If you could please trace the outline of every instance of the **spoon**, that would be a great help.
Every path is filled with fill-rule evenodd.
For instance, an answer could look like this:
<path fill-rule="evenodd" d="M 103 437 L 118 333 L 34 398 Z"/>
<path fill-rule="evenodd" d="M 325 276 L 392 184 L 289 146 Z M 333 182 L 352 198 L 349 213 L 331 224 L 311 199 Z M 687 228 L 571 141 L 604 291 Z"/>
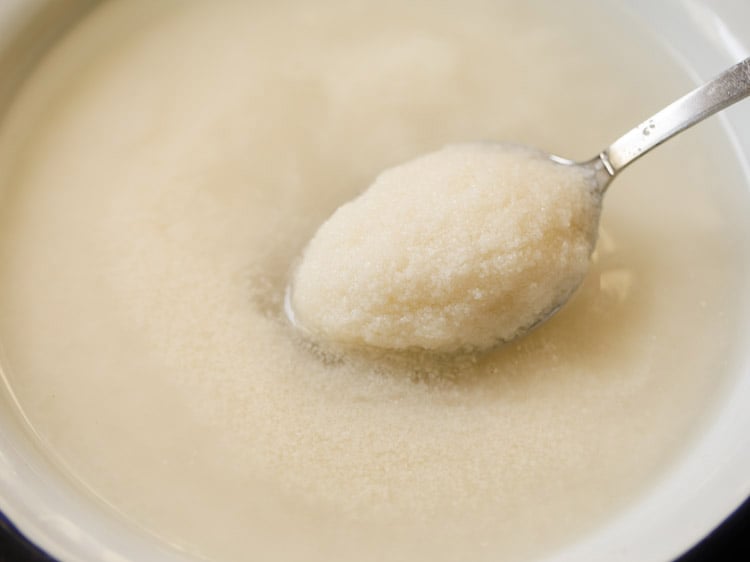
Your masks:
<path fill-rule="evenodd" d="M 675 101 L 622 136 L 593 159 L 580 163 L 555 155 L 549 155 L 550 159 L 559 164 L 582 167 L 590 171 L 593 175 L 597 190 L 604 193 L 617 174 L 630 164 L 648 152 L 681 132 L 750 95 L 750 58 L 746 58 L 718 75 L 711 80 Z"/>
<path fill-rule="evenodd" d="M 440 352 L 477 351 L 516 339 L 542 324 L 564 305 L 583 280 L 595 241 L 601 198 L 617 174 L 635 160 L 678 133 L 750 95 L 750 57 L 677 100 L 625 134 L 592 159 L 581 163 L 526 147 L 484 144 L 455 145 L 383 172 L 363 196 L 340 208 L 319 230 L 309 244 L 285 295 L 285 311 L 291 323 L 305 335 L 332 343 L 373 346 L 395 350 L 420 349 Z M 476 272 L 485 271 L 482 282 L 465 277 L 466 255 L 480 241 L 486 258 L 472 266 Z M 460 208 L 475 208 L 471 196 L 484 198 L 487 220 L 465 223 Z M 555 184 L 519 183 L 517 178 L 534 177 L 540 166 L 553 175 Z M 496 231 L 509 228 L 523 238 L 497 238 Z M 500 165 L 496 152 L 500 146 L 513 159 Z M 511 207 L 502 199 L 505 189 L 513 190 Z M 558 174 L 585 179 L 568 185 Z M 507 209 L 526 205 L 518 216 L 507 215 Z M 300 323 L 299 304 L 305 305 L 305 321 Z M 521 158 L 531 167 L 516 168 Z M 408 213 L 395 213 L 401 205 Z M 562 199 L 555 199 L 559 193 L 569 193 Z M 470 178 L 457 192 L 453 189 Z M 423 228 L 433 222 L 435 228 Z"/>
<path fill-rule="evenodd" d="M 588 161 L 578 162 L 553 154 L 548 154 L 548 158 L 558 164 L 585 168 L 590 174 L 596 191 L 604 194 L 619 172 L 645 154 L 683 131 L 745 98 L 750 96 L 750 58 L 746 58 L 667 106 L 620 137 L 596 156 Z M 520 337 L 542 324 L 559 310 L 575 292 L 574 288 L 563 299 L 551 305 L 550 309 L 543 314 L 532 323 L 518 332 L 513 339 Z"/>

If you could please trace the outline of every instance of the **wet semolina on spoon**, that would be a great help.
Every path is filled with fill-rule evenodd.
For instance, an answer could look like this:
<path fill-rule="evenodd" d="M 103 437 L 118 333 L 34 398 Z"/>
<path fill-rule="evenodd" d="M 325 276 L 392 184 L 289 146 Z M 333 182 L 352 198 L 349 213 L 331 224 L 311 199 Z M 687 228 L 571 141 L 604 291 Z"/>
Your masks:
<path fill-rule="evenodd" d="M 451 145 L 382 172 L 368 190 L 334 212 L 310 241 L 294 276 L 290 303 L 296 323 L 315 340 L 400 350 L 416 348 L 442 352 L 482 350 L 513 338 L 555 309 L 583 281 L 595 243 L 602 200 L 584 169 L 552 163 L 541 151 L 511 144 L 467 143 Z"/>

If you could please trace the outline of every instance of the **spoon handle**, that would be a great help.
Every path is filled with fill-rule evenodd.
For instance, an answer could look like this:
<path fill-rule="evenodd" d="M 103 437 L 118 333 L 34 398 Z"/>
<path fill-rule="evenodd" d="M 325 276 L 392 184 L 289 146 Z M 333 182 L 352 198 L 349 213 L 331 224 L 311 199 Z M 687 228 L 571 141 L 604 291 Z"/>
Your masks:
<path fill-rule="evenodd" d="M 612 177 L 632 162 L 650 150 L 689 127 L 750 95 L 750 57 L 726 70 L 711 80 L 672 103 L 618 139 L 600 154 L 599 158 Z"/>

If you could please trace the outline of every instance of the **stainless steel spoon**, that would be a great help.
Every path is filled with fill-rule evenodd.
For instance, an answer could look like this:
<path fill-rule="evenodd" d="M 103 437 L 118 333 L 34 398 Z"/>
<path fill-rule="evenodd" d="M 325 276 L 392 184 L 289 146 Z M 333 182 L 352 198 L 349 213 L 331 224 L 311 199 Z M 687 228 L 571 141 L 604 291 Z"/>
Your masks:
<path fill-rule="evenodd" d="M 547 157 L 557 164 L 582 168 L 592 183 L 588 186 L 601 196 L 619 172 L 631 163 L 657 146 L 691 126 L 750 95 L 750 57 L 726 70 L 718 76 L 669 105 L 622 136 L 594 158 L 584 162 L 577 162 L 554 155 L 542 153 L 542 157 Z M 506 343 L 527 333 L 543 323 L 565 304 L 577 287 L 573 287 L 561 297 L 558 292 L 553 301 L 549 302 L 533 321 L 520 326 L 508 340 L 501 340 L 496 343 Z M 292 292 L 290 283 L 285 296 L 285 310 L 292 324 L 305 333 L 305 328 L 297 323 L 292 305 Z"/>
<path fill-rule="evenodd" d="M 552 154 L 548 155 L 549 159 L 559 164 L 584 168 L 589 172 L 595 185 L 593 189 L 603 194 L 620 171 L 651 150 L 690 127 L 745 98 L 750 96 L 750 58 L 746 58 L 667 106 L 620 137 L 593 159 L 583 162 L 577 162 Z M 576 287 L 557 303 L 552 303 L 549 309 L 530 325 L 520 330 L 513 339 L 520 337 L 542 324 L 557 312 L 575 292 Z"/>
<path fill-rule="evenodd" d="M 581 166 L 593 173 L 598 190 L 603 193 L 618 173 L 634 161 L 662 143 L 688 128 L 743 99 L 750 95 L 750 58 L 746 58 L 723 72 L 711 80 L 672 103 L 619 138 L 596 157 L 588 161 L 579 163 L 554 155 L 549 156 L 551 160 L 566 165 Z"/>

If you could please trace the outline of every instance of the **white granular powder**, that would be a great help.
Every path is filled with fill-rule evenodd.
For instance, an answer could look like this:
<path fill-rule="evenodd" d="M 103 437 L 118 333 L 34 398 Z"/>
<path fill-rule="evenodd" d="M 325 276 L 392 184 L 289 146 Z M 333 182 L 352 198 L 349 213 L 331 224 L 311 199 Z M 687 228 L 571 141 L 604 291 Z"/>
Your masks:
<path fill-rule="evenodd" d="M 539 151 L 514 145 L 469 143 L 453 145 L 382 172 L 363 195 L 339 208 L 312 238 L 294 279 L 292 305 L 296 321 L 316 339 L 401 350 L 415 348 L 446 352 L 483 349 L 511 339 L 562 303 L 583 279 L 595 244 L 601 198 L 592 188 L 584 169 L 554 163 Z"/>

